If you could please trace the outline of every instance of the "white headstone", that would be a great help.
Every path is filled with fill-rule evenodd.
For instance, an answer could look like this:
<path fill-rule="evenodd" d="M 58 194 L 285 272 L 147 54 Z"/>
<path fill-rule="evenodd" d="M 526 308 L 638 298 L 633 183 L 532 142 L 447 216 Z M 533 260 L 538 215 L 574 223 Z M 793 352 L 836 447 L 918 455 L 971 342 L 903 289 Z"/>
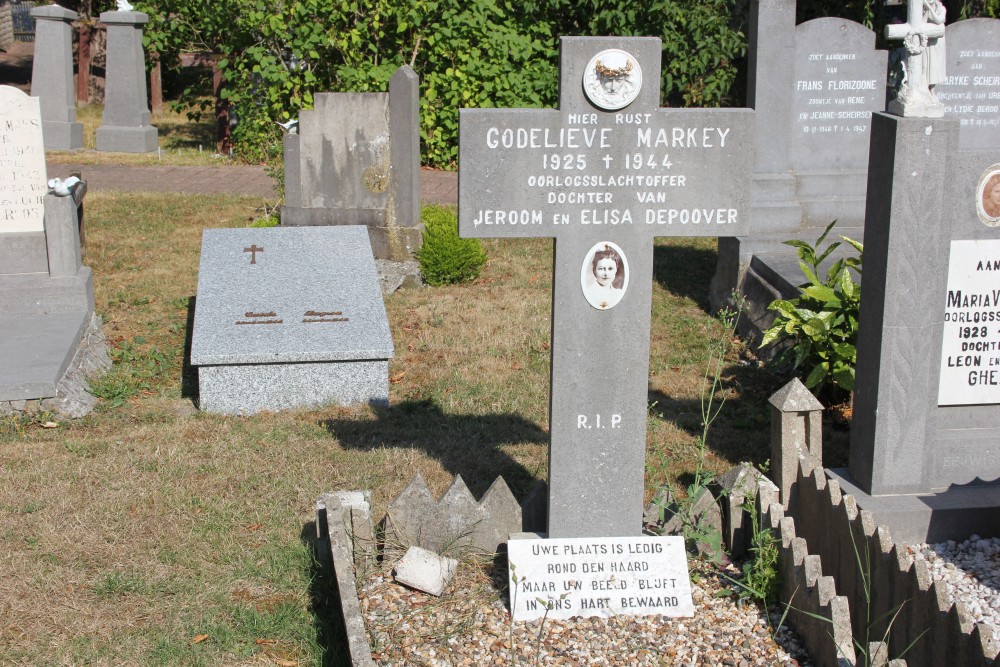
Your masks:
<path fill-rule="evenodd" d="M 12 87 L 0 85 L 0 234 L 43 231 L 43 203 L 46 192 L 46 168 L 39 101 Z"/>

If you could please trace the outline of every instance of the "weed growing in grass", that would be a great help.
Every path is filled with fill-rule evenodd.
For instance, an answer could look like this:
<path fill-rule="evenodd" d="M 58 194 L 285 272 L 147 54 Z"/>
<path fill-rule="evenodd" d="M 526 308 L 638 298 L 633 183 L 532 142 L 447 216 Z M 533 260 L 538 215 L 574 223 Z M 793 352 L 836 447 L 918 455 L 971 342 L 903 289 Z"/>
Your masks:
<path fill-rule="evenodd" d="M 711 494 L 709 487 L 715 475 L 705 467 L 708 450 L 708 434 L 712 425 L 718 417 L 726 400 L 722 393 L 722 375 L 727 357 L 735 345 L 735 328 L 743 307 L 743 296 L 734 293 L 733 298 L 737 310 L 725 309 L 719 313 L 718 317 L 723 326 L 723 332 L 711 345 L 705 368 L 700 398 L 701 432 L 695 439 L 695 468 L 692 482 L 687 486 L 685 498 L 679 498 L 670 485 L 669 481 L 665 483 L 670 496 L 675 503 L 674 512 L 681 522 L 681 529 L 687 545 L 692 552 L 710 553 L 715 558 L 722 558 L 722 535 L 710 522 L 706 514 L 696 511 L 697 506 L 704 494 Z M 662 523 L 669 508 L 665 504 L 660 506 L 660 519 Z"/>

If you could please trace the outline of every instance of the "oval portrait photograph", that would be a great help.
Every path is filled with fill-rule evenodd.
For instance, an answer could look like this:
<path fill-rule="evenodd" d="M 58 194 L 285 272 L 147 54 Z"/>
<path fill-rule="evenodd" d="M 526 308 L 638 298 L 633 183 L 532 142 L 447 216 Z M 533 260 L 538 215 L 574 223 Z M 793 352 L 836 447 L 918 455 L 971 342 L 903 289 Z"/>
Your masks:
<path fill-rule="evenodd" d="M 611 242 L 600 242 L 591 248 L 584 259 L 581 271 L 581 285 L 583 293 L 590 305 L 599 310 L 607 310 L 615 306 L 625 294 L 628 284 L 628 264 L 624 253 L 619 246 Z"/>
<path fill-rule="evenodd" d="M 982 222 L 990 227 L 1000 226 L 1000 164 L 994 164 L 988 168 L 981 178 L 978 186 L 976 199 L 977 211 Z"/>

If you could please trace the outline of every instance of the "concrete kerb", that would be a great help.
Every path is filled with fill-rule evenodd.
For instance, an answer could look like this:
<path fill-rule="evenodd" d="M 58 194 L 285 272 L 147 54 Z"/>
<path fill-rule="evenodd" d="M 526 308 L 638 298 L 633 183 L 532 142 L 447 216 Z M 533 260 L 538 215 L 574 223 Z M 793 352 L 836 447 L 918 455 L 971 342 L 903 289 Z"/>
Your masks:
<path fill-rule="evenodd" d="M 366 492 L 326 493 L 317 500 L 317 522 L 318 538 L 329 546 L 332 567 L 337 582 L 338 596 L 346 633 L 351 664 L 357 667 L 375 667 L 359 601 L 357 586 L 357 572 L 355 566 L 355 538 L 359 527 L 363 531 L 366 523 L 364 518 L 367 513 L 367 530 L 371 532 L 370 495 Z"/>

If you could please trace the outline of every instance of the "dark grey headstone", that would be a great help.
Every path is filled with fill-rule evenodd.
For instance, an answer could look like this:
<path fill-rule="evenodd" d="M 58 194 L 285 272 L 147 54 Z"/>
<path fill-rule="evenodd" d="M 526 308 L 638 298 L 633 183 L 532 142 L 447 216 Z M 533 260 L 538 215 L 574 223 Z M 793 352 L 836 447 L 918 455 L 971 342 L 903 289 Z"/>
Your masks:
<path fill-rule="evenodd" d="M 460 233 L 472 237 L 555 237 L 552 331 L 551 444 L 549 475 L 549 536 L 554 537 L 637 535 L 642 525 L 653 241 L 654 236 L 712 236 L 746 234 L 754 119 L 750 110 L 660 109 L 659 104 L 661 42 L 654 38 L 563 38 L 561 42 L 560 108 L 556 110 L 506 109 L 462 109 L 460 115 L 459 196 Z M 598 60 L 606 70 L 629 70 L 624 81 L 592 94 L 603 104 L 613 105 L 635 95 L 623 108 L 607 110 L 588 100 L 587 85 L 593 85 Z M 609 247 L 620 254 L 615 283 L 602 289 L 596 281 L 595 252 Z M 608 50 L 630 53 L 632 65 L 627 66 L 623 55 Z"/>
<path fill-rule="evenodd" d="M 31 94 L 39 98 L 43 122 L 45 148 L 64 150 L 79 148 L 83 146 L 83 125 L 76 122 L 75 83 L 73 73 L 73 36 L 71 23 L 79 17 L 77 13 L 54 4 L 48 6 L 32 8 L 31 15 L 36 21 L 31 90 Z"/>
<path fill-rule="evenodd" d="M 953 293 L 962 287 L 949 273 L 949 262 L 968 263 L 967 241 L 980 242 L 987 267 L 1000 241 L 1000 228 L 981 219 L 982 184 L 989 173 L 1000 172 L 1000 151 L 959 151 L 960 120 L 952 119 L 901 118 L 878 113 L 873 126 L 872 159 L 868 190 L 883 195 L 869 197 L 865 233 L 865 269 L 858 337 L 857 370 L 849 470 L 836 473 L 858 493 L 858 506 L 873 511 L 878 521 L 886 520 L 898 541 L 955 538 L 970 525 L 971 514 L 992 506 L 976 494 L 996 494 L 1000 473 L 1000 401 L 990 387 L 992 381 L 1000 382 L 1000 373 L 991 375 L 989 365 L 1000 360 L 996 352 L 955 353 L 956 344 L 1000 341 L 996 323 L 1000 318 L 992 302 L 1000 283 L 984 270 L 976 283 L 981 286 L 971 303 Z M 902 495 L 917 494 L 927 512 L 900 511 Z M 963 381 L 977 398 L 957 393 L 955 383 Z"/>
<path fill-rule="evenodd" d="M 1000 148 L 1000 19 L 970 19 L 947 26 L 946 33 L 947 65 L 947 82 L 934 87 L 935 94 L 945 106 L 945 116 L 960 119 L 959 148 L 963 150 L 980 150 Z"/>
<path fill-rule="evenodd" d="M 151 152 L 157 149 L 158 129 L 150 125 L 151 118 L 147 100 L 145 57 L 142 42 L 142 26 L 148 22 L 148 14 L 132 11 L 112 11 L 101 13 L 100 19 L 107 27 L 107 63 L 105 101 L 102 124 L 96 131 L 96 149 L 100 151 L 138 153 Z"/>

